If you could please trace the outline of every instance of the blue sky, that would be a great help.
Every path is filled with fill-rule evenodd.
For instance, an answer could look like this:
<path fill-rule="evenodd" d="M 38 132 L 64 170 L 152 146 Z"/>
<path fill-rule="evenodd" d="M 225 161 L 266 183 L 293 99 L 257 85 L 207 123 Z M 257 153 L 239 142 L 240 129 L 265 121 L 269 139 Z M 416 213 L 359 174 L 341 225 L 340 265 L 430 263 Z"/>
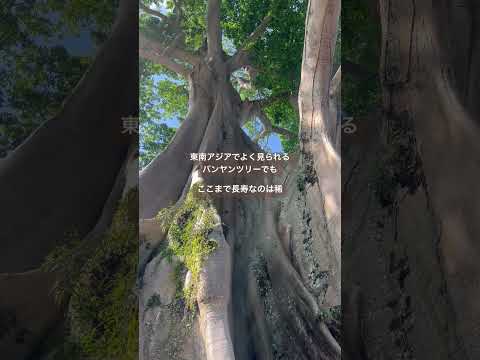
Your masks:
<path fill-rule="evenodd" d="M 283 148 L 281 144 L 279 136 L 276 134 L 271 134 L 268 139 L 267 141 L 267 145 L 273 153 L 274 152 L 283 152 Z"/>

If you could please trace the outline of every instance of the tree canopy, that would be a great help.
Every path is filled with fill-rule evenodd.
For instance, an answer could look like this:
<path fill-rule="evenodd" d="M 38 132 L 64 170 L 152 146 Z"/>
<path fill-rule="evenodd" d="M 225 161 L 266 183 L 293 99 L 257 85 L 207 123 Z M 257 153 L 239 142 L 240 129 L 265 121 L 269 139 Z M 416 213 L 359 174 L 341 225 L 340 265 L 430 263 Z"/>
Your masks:
<path fill-rule="evenodd" d="M 231 76 L 231 81 L 243 101 L 248 101 L 260 105 L 247 120 L 244 126 L 250 136 L 261 143 L 268 133 L 278 133 L 284 151 L 291 152 L 297 148 L 298 140 L 298 114 L 295 103 L 299 85 L 303 46 L 305 15 L 307 0 L 274 0 L 253 1 L 223 0 L 221 4 L 221 14 L 222 44 L 224 57 L 230 57 L 229 61 L 235 69 Z M 141 162 L 144 167 L 155 154 L 165 148 L 175 131 L 165 123 L 180 122 L 184 119 L 188 106 L 188 82 L 185 74 L 179 74 L 174 70 L 179 64 L 189 66 L 185 61 L 196 56 L 205 50 L 207 33 L 206 25 L 207 1 L 176 0 L 172 1 L 144 1 L 140 6 L 141 38 L 167 53 L 174 53 L 175 61 L 170 67 L 160 65 L 147 56 L 141 61 L 141 73 L 140 126 L 142 147 L 141 154 Z"/>
<path fill-rule="evenodd" d="M 0 29 L 1 39 L 0 56 L 2 60 L 0 71 L 0 157 L 4 156 L 22 142 L 35 128 L 58 112 L 62 103 L 76 85 L 91 62 L 94 54 L 93 47 L 100 44 L 105 40 L 113 21 L 116 5 L 104 2 L 75 0 L 67 2 L 55 0 L 41 1 L 20 1 L 9 0 L 2 4 Z M 68 45 L 74 43 L 75 39 L 88 44 L 92 49 L 91 53 L 76 54 L 72 52 Z"/>

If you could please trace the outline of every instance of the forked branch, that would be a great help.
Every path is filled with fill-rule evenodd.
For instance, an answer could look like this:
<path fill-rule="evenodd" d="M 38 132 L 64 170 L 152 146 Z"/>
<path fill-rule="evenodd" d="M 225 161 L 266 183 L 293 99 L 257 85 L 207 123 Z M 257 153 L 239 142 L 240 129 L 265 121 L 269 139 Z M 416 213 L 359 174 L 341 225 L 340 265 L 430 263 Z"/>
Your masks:
<path fill-rule="evenodd" d="M 176 73 L 186 76 L 188 73 L 187 67 L 179 63 L 175 62 L 175 57 L 169 54 L 168 48 L 165 49 L 157 43 L 147 38 L 140 32 L 139 51 L 139 55 L 143 58 L 164 66 L 168 69 Z"/>
<path fill-rule="evenodd" d="M 270 120 L 262 109 L 257 109 L 256 114 L 255 114 L 258 118 L 262 124 L 264 129 L 257 137 L 254 141 L 256 142 L 272 133 L 276 133 L 284 136 L 289 139 L 293 139 L 297 136 L 294 133 L 284 128 L 279 127 L 272 124 Z"/>
<path fill-rule="evenodd" d="M 230 72 L 247 65 L 248 63 L 248 51 L 263 34 L 272 18 L 273 17 L 268 13 L 257 27 L 249 36 L 243 45 L 229 61 L 228 64 Z"/>
<path fill-rule="evenodd" d="M 141 58 L 152 61 L 153 63 L 165 66 L 165 67 L 171 71 L 179 74 L 185 76 L 188 74 L 188 69 L 184 66 L 174 61 L 168 57 L 155 52 L 150 49 L 139 48 L 139 54 Z"/>
<path fill-rule="evenodd" d="M 298 136 L 289 130 L 272 124 L 272 123 L 265 113 L 263 108 L 277 101 L 284 99 L 288 99 L 292 96 L 286 93 L 265 99 L 250 101 L 243 101 L 240 116 L 240 125 L 242 126 L 253 119 L 258 118 L 263 126 L 263 130 L 253 141 L 257 142 L 271 133 L 276 133 L 284 136 L 290 139 L 294 139 Z"/>

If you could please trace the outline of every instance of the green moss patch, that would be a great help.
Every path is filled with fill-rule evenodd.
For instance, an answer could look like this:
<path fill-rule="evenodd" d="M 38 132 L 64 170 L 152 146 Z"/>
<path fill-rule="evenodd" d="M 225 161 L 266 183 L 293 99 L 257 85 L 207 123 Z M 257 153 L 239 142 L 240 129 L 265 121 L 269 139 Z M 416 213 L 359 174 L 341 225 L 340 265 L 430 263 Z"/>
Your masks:
<path fill-rule="evenodd" d="M 189 308 L 192 310 L 194 305 L 199 275 L 205 258 L 215 250 L 217 246 L 217 242 L 208 238 L 215 225 L 215 211 L 209 201 L 198 192 L 197 186 L 193 186 L 187 195 L 185 200 L 179 208 L 171 207 L 161 210 L 157 216 L 168 235 L 169 243 L 167 248 L 163 252 L 163 256 L 167 257 L 176 256 L 191 274 L 191 280 L 189 286 L 183 287 L 183 295 Z"/>

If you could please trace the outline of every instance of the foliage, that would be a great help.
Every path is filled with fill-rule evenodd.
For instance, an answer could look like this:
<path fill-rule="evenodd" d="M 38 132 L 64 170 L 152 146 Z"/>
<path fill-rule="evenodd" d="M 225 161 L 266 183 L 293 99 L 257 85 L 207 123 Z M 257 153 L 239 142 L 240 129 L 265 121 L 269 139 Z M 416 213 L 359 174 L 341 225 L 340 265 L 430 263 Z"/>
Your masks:
<path fill-rule="evenodd" d="M 183 294 L 189 308 L 193 309 L 199 276 L 202 265 L 205 259 L 211 252 L 215 250 L 217 245 L 216 241 L 208 238 L 215 225 L 215 212 L 207 200 L 198 191 L 198 187 L 193 186 L 187 195 L 185 200 L 181 206 L 177 208 L 170 207 L 161 210 L 157 216 L 163 225 L 164 230 L 168 232 L 169 243 L 167 251 L 162 256 L 167 257 L 169 253 L 177 257 L 191 274 L 190 286 L 185 287 Z"/>
<path fill-rule="evenodd" d="M 272 16 L 264 35 L 254 44 L 249 47 L 250 57 L 254 67 L 258 73 L 252 80 L 254 90 L 246 94 L 248 99 L 265 98 L 285 95 L 284 99 L 276 102 L 265 109 L 266 115 L 273 124 L 291 131 L 296 134 L 298 130 L 298 115 L 288 102 L 288 95 L 296 94 L 299 88 L 302 57 L 305 19 L 307 1 L 299 0 L 264 1 L 243 1 L 225 0 L 224 5 L 224 17 L 223 24 L 225 31 L 225 35 L 231 39 L 236 48 L 242 47 L 248 35 L 252 33 L 266 15 Z M 289 139 L 280 135 L 281 142 L 284 152 L 291 152 L 298 148 L 298 139 Z"/>
<path fill-rule="evenodd" d="M 2 21 L 0 25 L 0 34 L 2 66 L 0 70 L 0 158 L 17 146 L 43 122 L 58 113 L 62 103 L 77 83 L 92 61 L 94 43 L 98 45 L 104 41 L 111 26 L 118 1 L 111 2 L 87 0 L 62 1 L 56 0 L 35 1 L 29 0 L 20 2 L 8 0 L 2 4 Z M 80 35 L 85 43 L 89 42 L 92 50 L 90 54 L 80 56 L 71 54 L 65 47 L 72 37 Z"/>
<path fill-rule="evenodd" d="M 170 72 L 160 65 L 155 64 L 147 60 L 140 59 L 140 77 L 139 81 L 140 91 L 140 120 L 144 122 L 154 119 L 158 120 L 159 118 L 168 119 L 173 118 L 181 120 L 186 117 L 188 98 L 188 84 L 184 79 L 177 75 Z"/>
<path fill-rule="evenodd" d="M 249 36 L 268 14 L 272 17 L 264 34 L 250 49 L 250 55 L 254 67 L 258 68 L 259 72 L 254 82 L 256 89 L 268 89 L 274 95 L 290 92 L 294 93 L 299 88 L 303 48 L 304 28 L 307 0 L 275 0 L 251 1 L 223 0 L 223 28 L 227 37 L 231 39 L 236 49 L 241 48 Z"/>
<path fill-rule="evenodd" d="M 164 118 L 176 118 L 182 121 L 185 117 L 187 112 L 188 94 L 186 81 L 182 79 L 177 80 L 167 79 L 159 79 L 157 83 L 157 88 L 160 104 L 162 108 Z"/>
<path fill-rule="evenodd" d="M 140 151 L 140 170 L 147 165 L 155 158 L 158 153 L 165 149 L 175 133 L 175 129 L 162 123 L 162 119 L 181 119 L 186 116 L 187 105 L 188 99 L 186 89 L 186 84 L 175 74 L 168 73 L 163 67 L 146 60 L 140 59 L 140 77 L 139 82 L 140 90 L 139 109 L 141 146 Z M 157 74 L 163 74 L 161 77 Z"/>
<path fill-rule="evenodd" d="M 137 272 L 138 258 L 138 194 L 137 190 L 131 190 L 119 206 L 112 223 L 110 230 L 93 258 L 85 265 L 71 301 L 72 332 L 77 335 L 80 344 L 86 353 L 95 358 L 103 359 L 114 358 L 119 360 L 136 358 L 138 354 L 138 304 L 137 297 L 134 292 Z"/>
<path fill-rule="evenodd" d="M 50 0 L 39 3 L 38 7 L 45 13 L 55 13 L 59 15 L 57 27 L 73 34 L 78 34 L 84 29 L 88 29 L 92 31 L 92 35 L 97 44 L 106 40 L 106 37 L 113 22 L 116 10 L 119 4 L 119 0 L 108 1 L 82 0 L 74 0 L 66 2 L 59 0 Z"/>
<path fill-rule="evenodd" d="M 57 287 L 57 297 L 68 303 L 68 314 L 70 321 L 71 340 L 77 352 L 83 354 L 92 359 L 110 359 L 127 360 L 136 359 L 138 355 L 138 300 L 134 292 L 137 274 L 138 258 L 138 190 L 132 189 L 119 204 L 110 227 L 96 248 L 85 251 L 80 240 L 73 240 L 55 250 L 47 259 L 43 267 L 45 270 L 63 274 L 62 287 Z"/>
<path fill-rule="evenodd" d="M 261 135 L 263 130 L 263 126 L 259 119 L 254 119 L 244 124 L 243 129 L 251 139 L 256 140 L 257 140 L 257 144 L 265 151 L 270 151 L 268 144 L 271 134 L 270 134 L 266 136 L 259 136 Z"/>
<path fill-rule="evenodd" d="M 77 232 L 73 231 L 70 233 L 65 234 L 64 243 L 58 246 L 51 252 L 47 256 L 41 268 L 46 272 L 51 272 L 59 274 L 54 287 L 54 294 L 56 302 L 60 305 L 64 304 L 69 301 L 76 283 L 78 280 L 79 273 L 83 265 L 86 261 L 87 256 L 86 251 L 90 250 L 84 248 L 80 235 Z"/>
<path fill-rule="evenodd" d="M 226 53 L 231 54 L 246 45 L 254 69 L 252 76 L 243 70 L 236 71 L 231 79 L 242 99 L 256 100 L 274 96 L 285 95 L 283 99 L 267 109 L 267 116 L 277 125 L 298 133 L 298 116 L 288 101 L 288 96 L 297 93 L 300 81 L 306 8 L 307 0 L 264 0 L 258 1 L 222 0 L 222 10 L 223 46 Z M 174 41 L 191 51 L 198 52 L 204 49 L 206 34 L 206 1 L 185 0 L 180 2 L 172 1 L 143 1 L 147 6 L 161 8 L 163 13 L 171 20 L 165 21 L 153 16 L 141 13 L 141 31 L 148 37 L 160 43 L 165 47 L 172 46 Z M 155 110 L 144 113 L 144 122 L 148 122 L 150 127 L 157 126 L 150 122 L 163 122 L 173 118 L 183 120 L 187 107 L 187 85 L 185 81 L 162 67 L 156 66 L 139 92 L 147 94 L 143 97 L 142 107 Z M 272 17 L 264 34 L 255 43 L 245 44 L 247 38 L 262 21 L 267 14 Z M 141 138 L 142 145 L 158 152 L 163 150 L 165 141 L 157 139 L 157 145 L 153 138 L 145 139 Z M 294 151 L 297 147 L 298 139 L 289 139 L 280 134 L 281 143 L 285 151 Z M 183 35 L 179 35 L 178 28 L 172 25 L 176 16 L 180 16 L 180 25 Z M 247 79 L 251 86 L 247 87 L 238 86 L 240 78 Z M 250 125 L 250 130 L 254 130 L 254 126 Z M 181 8 L 176 8 L 179 2 Z"/>
<path fill-rule="evenodd" d="M 7 152 L 16 147 L 42 123 L 57 114 L 63 101 L 78 82 L 91 61 L 88 57 L 73 57 L 61 46 L 24 49 L 15 60 L 10 62 L 7 56 L 6 68 L 16 76 L 2 74 L 1 79 L 5 101 L 0 109 L 0 157 L 5 156 Z"/>
<path fill-rule="evenodd" d="M 175 134 L 175 129 L 169 127 L 165 124 L 156 122 L 152 120 L 147 122 L 141 123 L 140 128 L 140 134 L 142 138 L 142 146 L 140 150 L 140 168 L 144 168 L 146 166 L 156 157 L 158 153 L 165 149 L 168 144 Z"/>
<path fill-rule="evenodd" d="M 276 102 L 265 109 L 265 113 L 272 123 L 274 125 L 281 127 L 290 131 L 295 134 L 298 134 L 299 130 L 298 116 L 296 112 L 288 102 L 289 101 L 279 101 L 281 102 Z M 298 148 L 298 139 L 292 139 L 282 136 L 280 138 L 283 151 L 288 153 L 296 151 Z"/>

